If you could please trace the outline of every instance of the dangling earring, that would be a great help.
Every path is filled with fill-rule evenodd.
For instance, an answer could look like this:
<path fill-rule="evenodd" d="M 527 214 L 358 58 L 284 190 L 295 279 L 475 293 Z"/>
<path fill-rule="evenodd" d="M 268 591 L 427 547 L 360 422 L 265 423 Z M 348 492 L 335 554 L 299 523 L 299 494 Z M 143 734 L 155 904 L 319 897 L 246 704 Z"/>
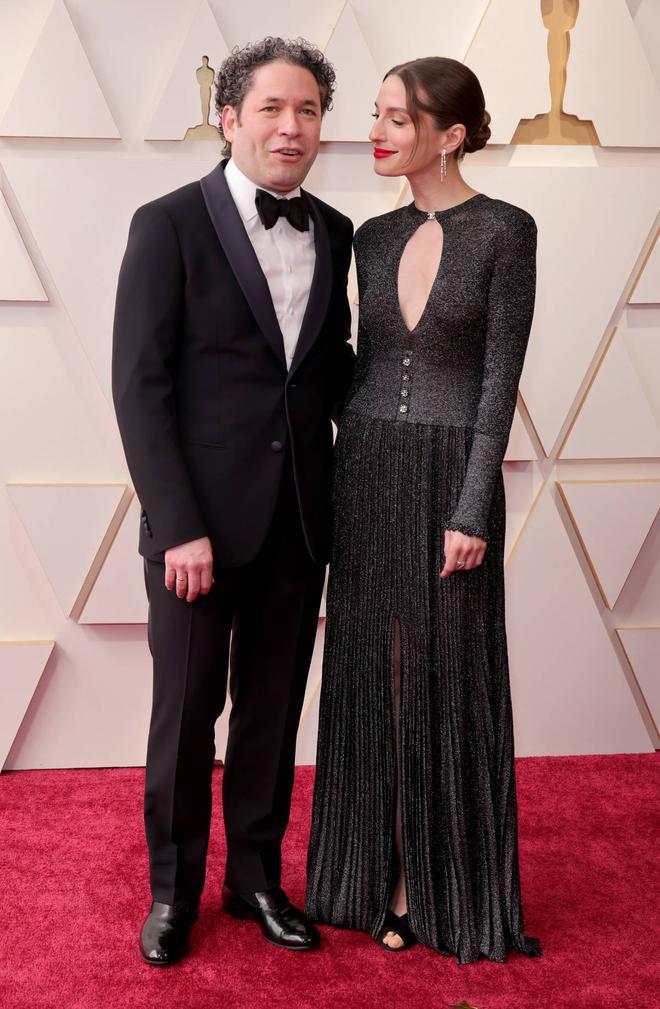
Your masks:
<path fill-rule="evenodd" d="M 447 168 L 446 165 L 446 151 L 443 147 L 441 152 L 440 169 L 440 174 L 441 182 L 444 182 L 446 175 Z"/>

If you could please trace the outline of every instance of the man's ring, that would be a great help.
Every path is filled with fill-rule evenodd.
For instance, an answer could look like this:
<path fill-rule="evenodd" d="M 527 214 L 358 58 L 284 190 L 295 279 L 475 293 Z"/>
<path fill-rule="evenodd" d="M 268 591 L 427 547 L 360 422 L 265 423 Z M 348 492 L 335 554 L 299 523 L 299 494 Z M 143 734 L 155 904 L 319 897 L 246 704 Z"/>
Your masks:
<path fill-rule="evenodd" d="M 181 576 L 177 575 L 176 580 L 178 582 L 183 582 L 187 581 L 187 576 Z"/>
<path fill-rule="evenodd" d="M 465 561 L 463 560 L 458 560 L 456 566 L 458 567 L 456 568 L 461 568 L 465 565 Z"/>

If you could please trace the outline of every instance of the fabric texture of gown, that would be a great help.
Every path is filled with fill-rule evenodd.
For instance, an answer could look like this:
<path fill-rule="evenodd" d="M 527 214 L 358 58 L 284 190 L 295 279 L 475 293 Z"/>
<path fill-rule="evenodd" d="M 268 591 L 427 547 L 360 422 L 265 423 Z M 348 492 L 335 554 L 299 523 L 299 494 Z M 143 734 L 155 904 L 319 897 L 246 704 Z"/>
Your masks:
<path fill-rule="evenodd" d="M 484 956 L 502 963 L 511 947 L 533 957 L 541 954 L 539 940 L 525 936 L 520 894 L 513 726 L 505 625 L 504 569 L 505 501 L 502 468 L 534 309 L 537 225 L 526 210 L 481 193 L 434 215 L 444 231 L 440 264 L 425 308 L 413 331 L 404 322 L 398 298 L 398 266 L 408 241 L 429 216 L 412 204 L 365 222 L 354 235 L 360 304 L 356 374 L 340 422 L 335 449 L 333 550 L 330 568 L 316 773 L 308 865 L 306 912 L 313 920 L 378 934 L 397 875 L 394 836 L 397 788 L 400 794 L 403 857 L 410 927 L 422 943 L 465 964 Z M 482 537 L 488 544 L 482 565 L 441 579 L 446 528 Z M 397 725 L 393 668 L 395 623 L 400 633 L 400 713 Z"/>

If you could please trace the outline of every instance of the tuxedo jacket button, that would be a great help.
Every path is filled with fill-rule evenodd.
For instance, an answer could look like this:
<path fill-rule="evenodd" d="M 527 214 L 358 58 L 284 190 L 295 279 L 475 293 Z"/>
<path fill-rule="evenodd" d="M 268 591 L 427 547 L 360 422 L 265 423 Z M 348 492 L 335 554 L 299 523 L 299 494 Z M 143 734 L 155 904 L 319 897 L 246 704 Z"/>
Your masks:
<path fill-rule="evenodd" d="M 283 448 L 283 444 L 280 441 L 276 440 L 271 443 L 271 447 L 272 451 L 277 453 L 281 452 Z"/>

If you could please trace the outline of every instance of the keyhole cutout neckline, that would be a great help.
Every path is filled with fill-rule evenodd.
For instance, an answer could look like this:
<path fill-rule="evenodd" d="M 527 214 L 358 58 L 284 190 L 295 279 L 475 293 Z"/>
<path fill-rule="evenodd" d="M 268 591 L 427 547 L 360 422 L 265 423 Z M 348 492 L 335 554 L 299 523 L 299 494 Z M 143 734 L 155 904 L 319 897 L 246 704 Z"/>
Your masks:
<path fill-rule="evenodd" d="M 414 326 L 409 327 L 403 312 L 401 296 L 401 270 L 411 242 L 413 242 L 421 228 L 434 219 L 429 215 L 427 221 L 421 222 L 418 228 L 407 238 L 399 258 L 397 273 L 397 283 L 396 292 L 399 315 L 408 334 L 412 335 L 419 326 L 426 312 L 441 269 L 445 246 L 445 233 L 440 223 L 436 221 L 440 234 L 441 243 L 437 268 L 431 282 L 421 311 Z M 411 270 L 410 272 L 415 273 L 419 270 Z"/>
<path fill-rule="evenodd" d="M 417 321 L 412 329 L 408 327 L 401 306 L 399 282 L 401 264 L 409 243 L 417 232 L 418 228 L 407 238 L 400 255 L 397 268 L 397 276 L 396 297 L 398 313 L 407 336 L 413 335 L 420 325 L 426 314 L 433 293 L 439 278 L 445 253 L 446 234 L 439 218 L 443 218 L 473 202 L 481 198 L 488 199 L 485 193 L 477 193 L 467 199 L 444 210 L 432 211 L 425 211 L 417 207 L 414 201 L 407 205 L 407 209 L 412 212 L 414 217 L 428 221 L 435 219 L 440 226 L 442 237 L 442 243 L 437 270 L 432 282 L 422 311 Z M 420 227 L 424 222 L 420 220 Z"/>

